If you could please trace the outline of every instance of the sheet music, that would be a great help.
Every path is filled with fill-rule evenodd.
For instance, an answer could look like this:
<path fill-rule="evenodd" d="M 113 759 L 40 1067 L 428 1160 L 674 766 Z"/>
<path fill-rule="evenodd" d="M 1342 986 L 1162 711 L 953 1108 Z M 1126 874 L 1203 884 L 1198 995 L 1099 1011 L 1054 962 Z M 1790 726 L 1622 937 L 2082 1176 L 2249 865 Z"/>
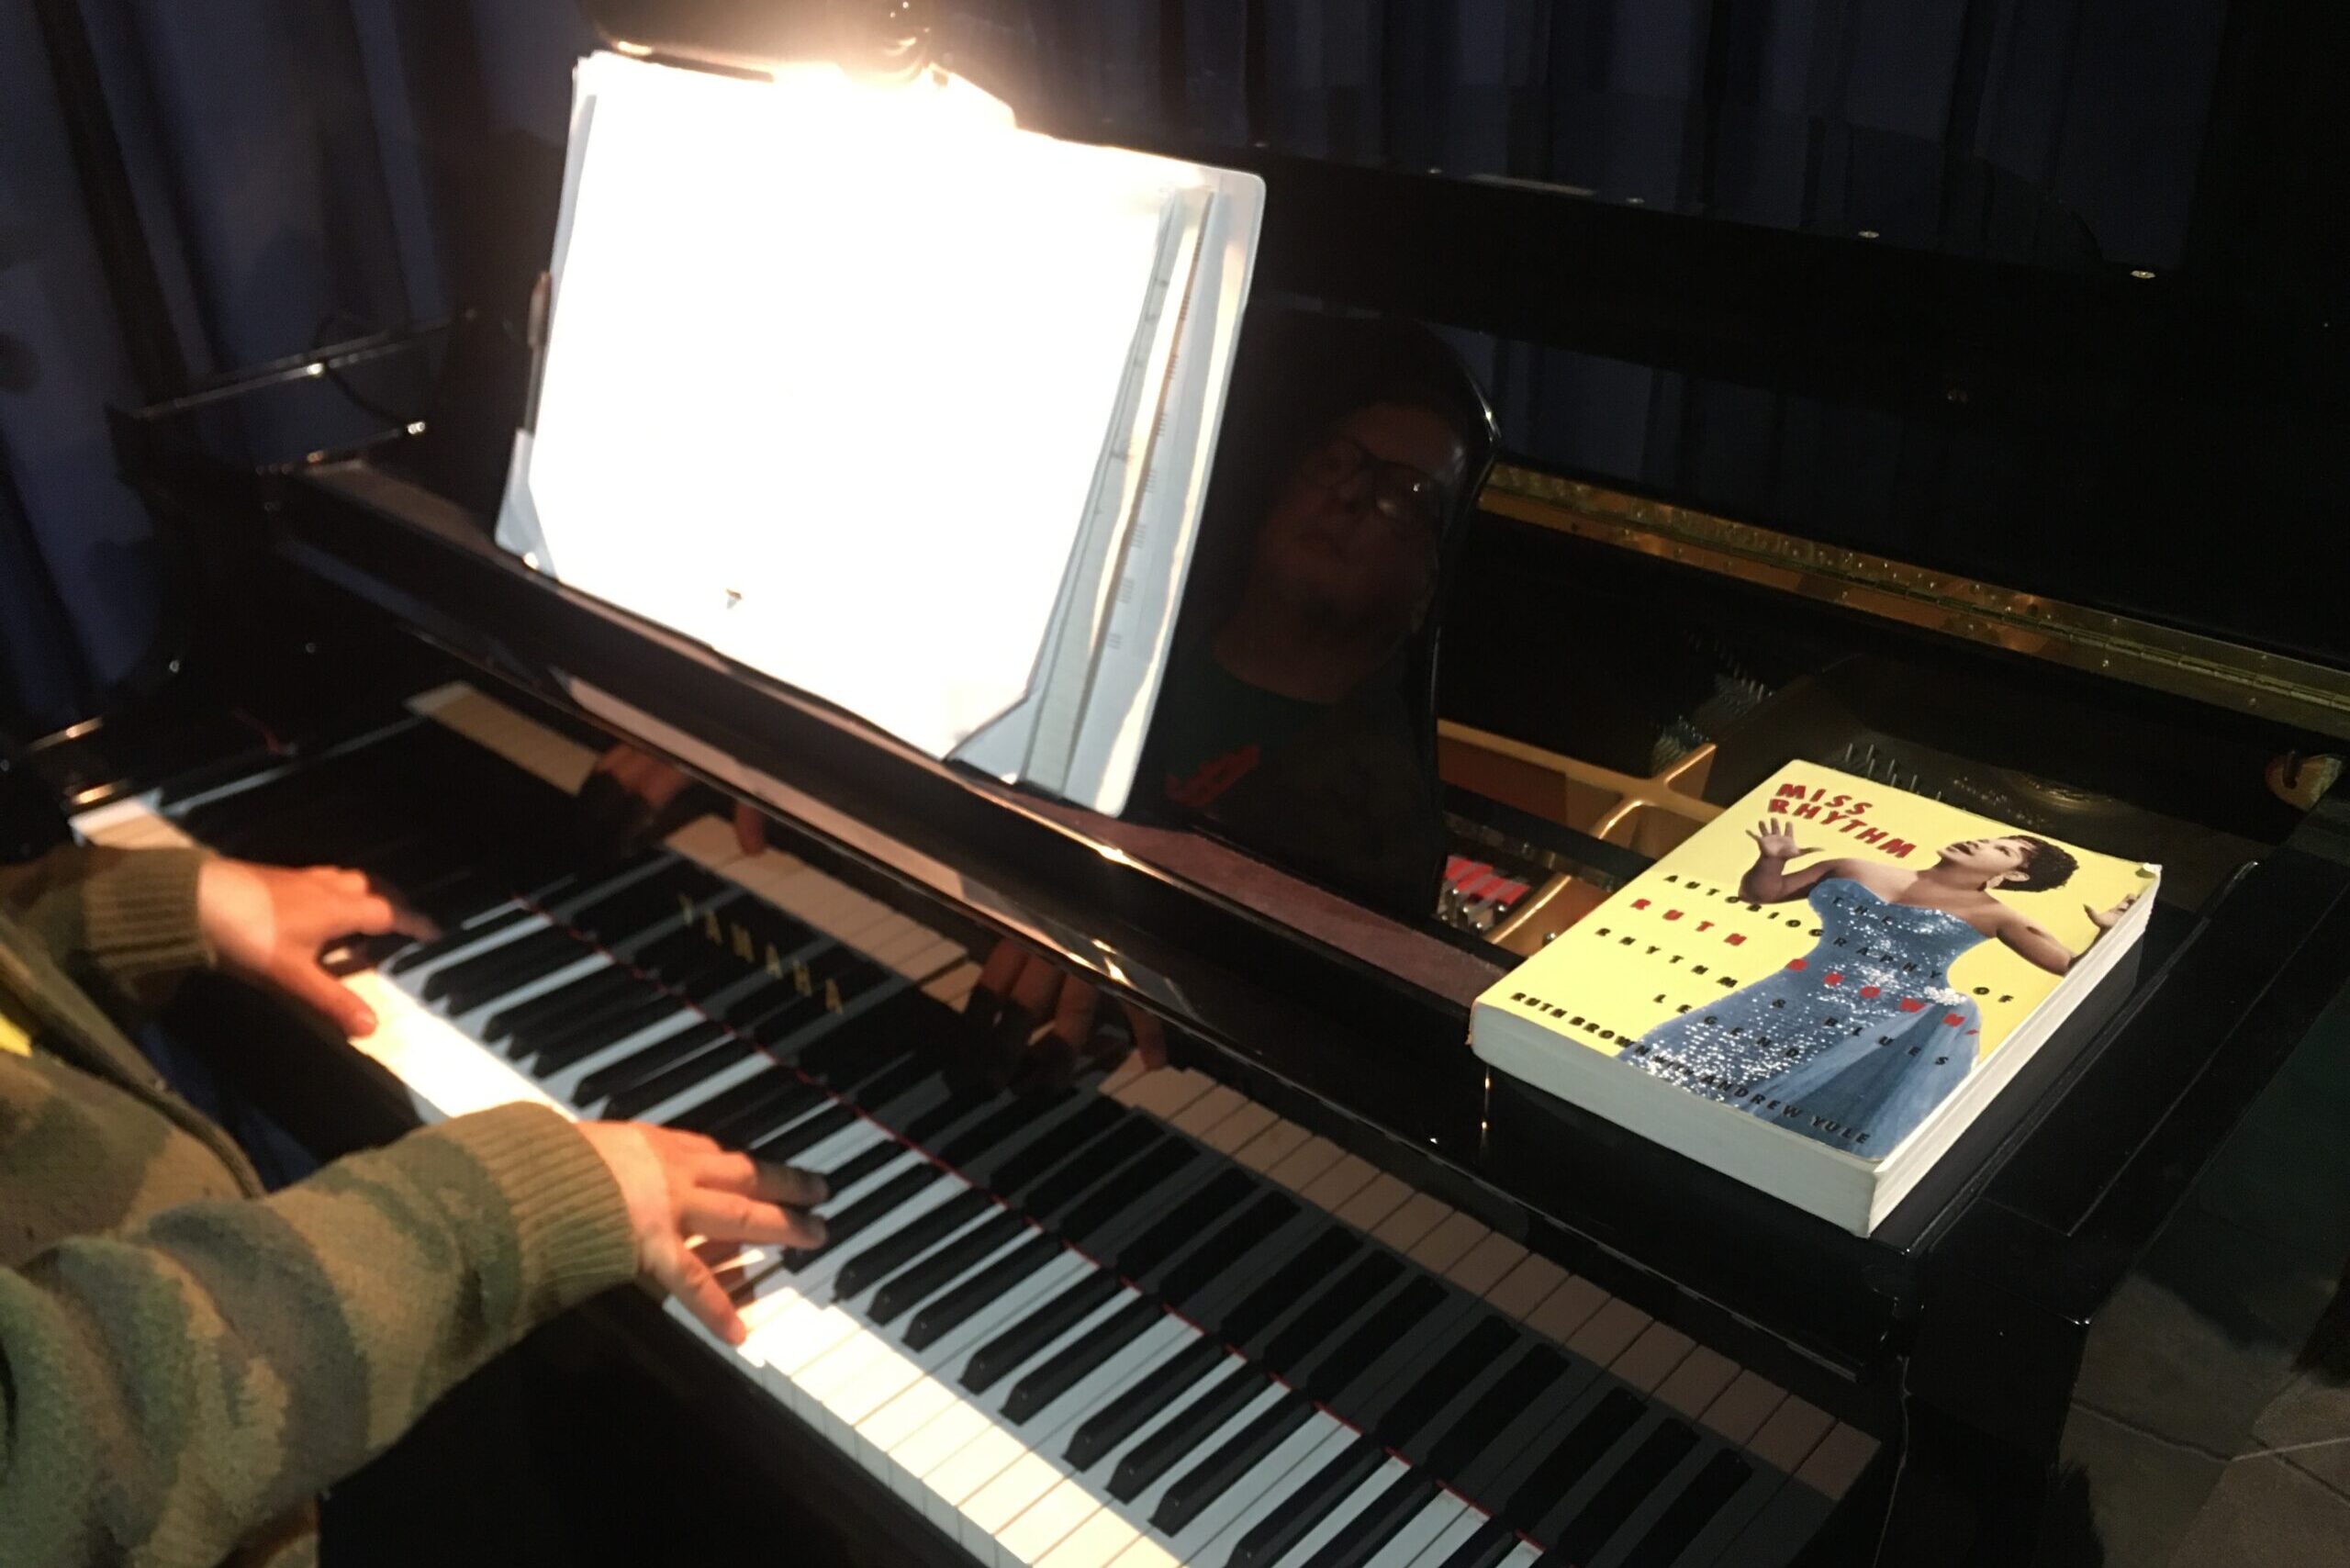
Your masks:
<path fill-rule="evenodd" d="M 1170 190 L 1124 156 L 981 125 L 910 133 L 896 106 L 854 86 L 801 95 L 598 56 L 588 73 L 597 156 L 579 172 L 531 462 L 531 495 L 565 579 L 855 712 L 941 756 L 1026 692 L 1087 504 L 1137 330 Z"/>

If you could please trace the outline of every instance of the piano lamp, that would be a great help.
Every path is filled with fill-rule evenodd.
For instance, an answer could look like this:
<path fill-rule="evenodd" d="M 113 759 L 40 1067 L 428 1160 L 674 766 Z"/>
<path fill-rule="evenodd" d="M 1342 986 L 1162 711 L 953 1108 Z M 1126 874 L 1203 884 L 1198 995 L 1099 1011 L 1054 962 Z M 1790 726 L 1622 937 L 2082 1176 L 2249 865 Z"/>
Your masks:
<path fill-rule="evenodd" d="M 609 46 L 625 54 L 765 73 L 781 64 L 834 64 L 852 77 L 872 84 L 912 81 L 931 67 L 932 0 L 581 0 L 581 9 Z"/>

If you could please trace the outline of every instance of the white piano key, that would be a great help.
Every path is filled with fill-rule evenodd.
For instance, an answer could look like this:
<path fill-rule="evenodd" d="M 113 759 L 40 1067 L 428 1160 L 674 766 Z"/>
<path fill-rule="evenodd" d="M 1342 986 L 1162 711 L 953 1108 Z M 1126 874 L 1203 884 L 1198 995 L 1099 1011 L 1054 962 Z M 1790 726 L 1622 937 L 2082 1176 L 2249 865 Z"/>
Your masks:
<path fill-rule="evenodd" d="M 1438 1568 L 1489 1521 L 1488 1517 L 1478 1509 L 1464 1506 L 1457 1516 L 1445 1525 L 1411 1562 L 1410 1568 Z"/>
<path fill-rule="evenodd" d="M 1367 1562 L 1363 1568 L 1410 1568 L 1438 1538 L 1470 1510 L 1464 1501 L 1450 1492 L 1439 1491 Z"/>
<path fill-rule="evenodd" d="M 352 1045 L 401 1080 L 426 1120 L 438 1120 L 518 1101 L 543 1103 L 569 1116 L 576 1114 L 546 1094 L 521 1073 L 378 974 L 368 970 L 350 976 L 345 981 L 376 1016 L 376 1031 Z"/>
<path fill-rule="evenodd" d="M 963 1405 L 958 1395 L 939 1380 L 918 1372 L 913 1378 L 903 1383 L 856 1424 L 863 1445 L 861 1455 L 868 1469 L 887 1478 L 894 1451 L 949 1409 Z"/>
<path fill-rule="evenodd" d="M 1000 1568 L 1035 1564 L 1102 1508 L 1101 1502 L 1081 1487 L 1067 1484 L 1067 1476 L 1058 1466 L 1032 1453 L 1031 1457 L 1044 1482 L 1035 1499 L 997 1533 L 990 1545 Z"/>
<path fill-rule="evenodd" d="M 1182 1568 L 1176 1557 L 1113 1506 L 1103 1506 L 1041 1558 L 1035 1568 L 1107 1568 L 1113 1562 L 1124 1568 Z"/>
<path fill-rule="evenodd" d="M 1004 1531 L 994 1520 L 1011 1521 L 1044 1498 L 1068 1474 L 1064 1464 L 1044 1456 L 1062 1432 L 1049 1409 L 1027 1423 L 1014 1424 L 1002 1415 L 1003 1402 L 1019 1379 L 1105 1321 L 1143 1298 L 1131 1291 L 1124 1292 L 1024 1361 L 1015 1372 L 990 1389 L 978 1402 L 1018 1442 L 1033 1462 L 1013 1465 L 963 1506 L 966 1533 L 977 1523 L 990 1540 Z M 1058 1534 L 1049 1540 L 1035 1542 L 1029 1562 L 1058 1540 Z M 1081 1513 L 1069 1519 L 1070 1528 L 1083 1517 Z"/>

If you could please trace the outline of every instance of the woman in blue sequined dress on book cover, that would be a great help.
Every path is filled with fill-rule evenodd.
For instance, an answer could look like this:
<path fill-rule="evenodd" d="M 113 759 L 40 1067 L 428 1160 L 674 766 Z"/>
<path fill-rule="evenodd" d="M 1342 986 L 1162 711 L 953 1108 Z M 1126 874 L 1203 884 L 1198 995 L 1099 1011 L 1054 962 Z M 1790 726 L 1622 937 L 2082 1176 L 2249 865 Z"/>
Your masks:
<path fill-rule="evenodd" d="M 1790 864 L 1818 851 L 1798 845 L 1787 826 L 1765 820 L 1751 834 L 1758 857 L 1739 885 L 1741 901 L 1762 905 L 1806 897 L 1820 922 L 1816 947 L 1768 978 L 1656 1025 L 1634 1041 L 1622 1058 L 1699 1093 L 1864 1158 L 1880 1158 L 1901 1141 L 1965 1078 L 1976 1060 L 1982 1022 L 1974 999 L 1950 984 L 1951 967 L 1986 940 L 1996 940 L 2043 971 L 2062 977 L 2078 956 L 2022 911 L 1993 895 L 2045 892 L 2063 887 L 2077 867 L 2062 846 L 2022 834 L 1966 840 L 1943 846 L 1933 865 L 1915 870 L 1883 860 L 1836 857 L 1794 869 Z M 2105 909 L 2084 907 L 2100 940 L 2139 895 Z"/>

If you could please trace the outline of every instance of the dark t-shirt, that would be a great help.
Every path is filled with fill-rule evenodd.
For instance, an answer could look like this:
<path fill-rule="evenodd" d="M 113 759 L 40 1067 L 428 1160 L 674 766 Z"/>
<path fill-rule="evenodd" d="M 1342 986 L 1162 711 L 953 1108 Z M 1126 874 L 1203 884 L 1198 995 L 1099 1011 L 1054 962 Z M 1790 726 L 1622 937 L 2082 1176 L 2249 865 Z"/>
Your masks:
<path fill-rule="evenodd" d="M 1159 700 L 1153 736 L 1155 782 L 1169 805 L 1203 812 L 1328 709 L 1323 704 L 1267 691 L 1232 676 L 1204 645 L 1171 668 Z"/>

